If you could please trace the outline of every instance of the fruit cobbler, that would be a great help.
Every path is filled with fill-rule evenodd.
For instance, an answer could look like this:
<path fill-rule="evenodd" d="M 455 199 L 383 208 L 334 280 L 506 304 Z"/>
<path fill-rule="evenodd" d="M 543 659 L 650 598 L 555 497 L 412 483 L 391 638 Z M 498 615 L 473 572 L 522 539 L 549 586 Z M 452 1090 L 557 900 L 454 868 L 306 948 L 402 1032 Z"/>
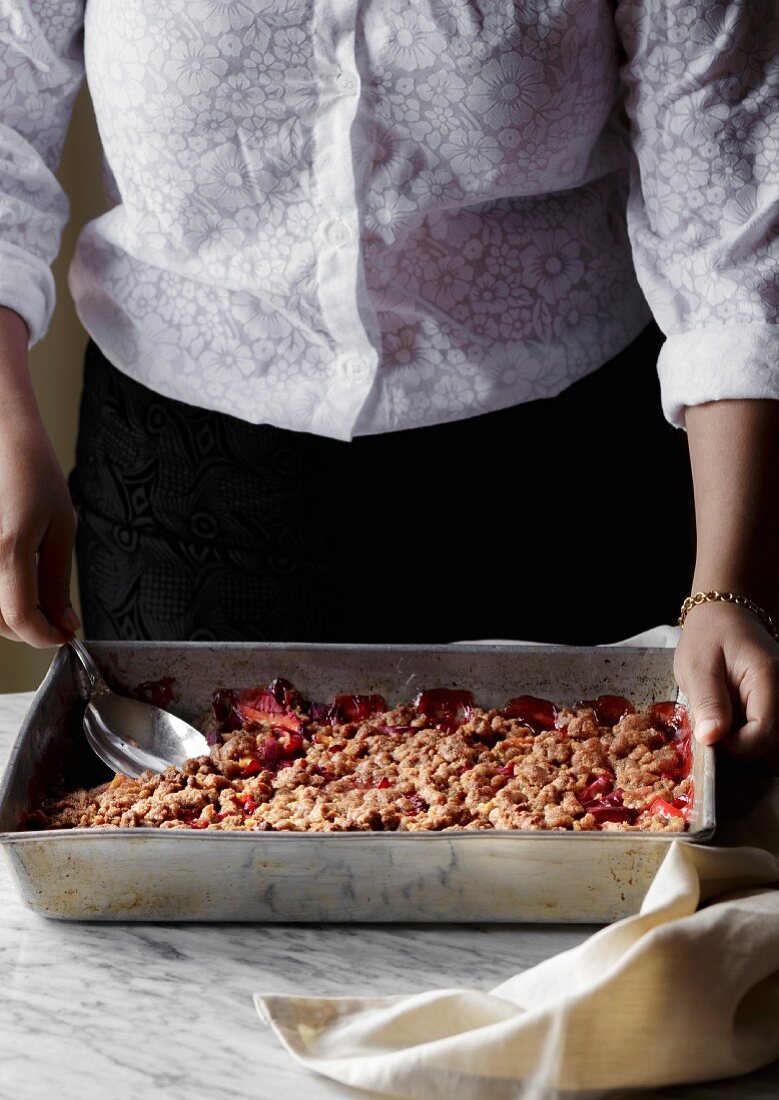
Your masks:
<path fill-rule="evenodd" d="M 121 775 L 95 788 L 66 791 L 40 801 L 27 816 L 25 828 L 130 827 L 247 831 L 460 830 L 507 829 L 602 831 L 684 831 L 692 805 L 690 732 L 685 709 L 673 702 L 656 703 L 640 713 L 622 696 L 607 695 L 558 709 L 552 702 L 526 695 L 510 699 L 502 708 L 483 709 L 469 691 L 435 688 L 421 692 L 414 701 L 389 708 L 381 695 L 338 695 L 325 705 L 306 700 L 288 681 L 277 679 L 265 689 L 217 691 L 204 728 L 212 751 L 179 767 L 133 779 Z"/>

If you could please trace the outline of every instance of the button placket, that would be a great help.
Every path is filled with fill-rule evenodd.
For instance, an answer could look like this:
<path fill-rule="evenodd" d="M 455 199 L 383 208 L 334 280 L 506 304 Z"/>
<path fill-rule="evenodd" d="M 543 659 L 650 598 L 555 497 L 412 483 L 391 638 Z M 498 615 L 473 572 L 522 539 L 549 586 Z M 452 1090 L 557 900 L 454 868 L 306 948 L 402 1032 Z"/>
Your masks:
<path fill-rule="evenodd" d="M 371 310 L 366 293 L 360 235 L 360 206 L 365 167 L 358 143 L 365 140 L 361 118 L 360 81 L 356 32 L 357 6 L 353 0 L 314 0 L 314 41 L 320 94 L 313 129 L 312 193 L 317 197 L 321 218 L 315 241 L 318 296 L 331 355 L 330 391 L 337 396 L 348 429 L 354 425 L 371 391 L 379 362 L 380 329 L 376 315 Z"/>

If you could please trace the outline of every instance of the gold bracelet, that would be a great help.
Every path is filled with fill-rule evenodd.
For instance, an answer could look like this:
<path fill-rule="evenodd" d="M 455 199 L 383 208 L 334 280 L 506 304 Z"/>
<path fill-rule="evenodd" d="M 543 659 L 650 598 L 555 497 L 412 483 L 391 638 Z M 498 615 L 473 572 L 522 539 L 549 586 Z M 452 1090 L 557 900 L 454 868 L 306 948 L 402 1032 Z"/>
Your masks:
<path fill-rule="evenodd" d="M 694 607 L 707 602 L 718 601 L 723 601 L 747 608 L 757 616 L 775 640 L 779 643 L 779 631 L 770 614 L 749 598 L 729 592 L 715 591 L 699 592 L 687 597 L 682 605 L 678 625 L 682 628 L 690 610 Z"/>

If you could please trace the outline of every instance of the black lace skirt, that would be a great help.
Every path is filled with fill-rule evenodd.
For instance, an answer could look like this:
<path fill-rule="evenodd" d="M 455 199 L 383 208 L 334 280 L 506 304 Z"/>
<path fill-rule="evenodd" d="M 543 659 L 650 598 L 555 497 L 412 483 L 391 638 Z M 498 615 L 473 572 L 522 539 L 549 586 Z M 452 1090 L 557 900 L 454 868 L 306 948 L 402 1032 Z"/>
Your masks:
<path fill-rule="evenodd" d="M 676 616 L 691 579 L 693 547 L 691 490 L 684 434 L 671 428 L 662 418 L 655 367 L 661 336 L 652 325 L 615 359 L 559 396 L 450 424 L 366 437 L 348 443 L 241 421 L 159 396 L 114 369 L 91 340 L 87 348 L 77 454 L 70 485 L 78 516 L 77 557 L 86 636 L 97 639 L 338 641 L 433 643 L 476 638 L 520 638 L 583 644 L 612 641 Z"/>

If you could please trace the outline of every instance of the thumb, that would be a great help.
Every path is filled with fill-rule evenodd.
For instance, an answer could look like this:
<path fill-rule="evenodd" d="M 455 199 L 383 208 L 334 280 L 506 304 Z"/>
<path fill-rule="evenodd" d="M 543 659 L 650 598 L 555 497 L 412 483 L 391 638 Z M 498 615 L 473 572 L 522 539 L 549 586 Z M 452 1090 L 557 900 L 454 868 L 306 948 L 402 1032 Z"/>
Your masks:
<path fill-rule="evenodd" d="M 48 528 L 39 548 L 38 579 L 39 605 L 50 622 L 70 635 L 82 625 L 71 604 L 70 593 L 70 579 L 73 544 L 73 524 L 55 521 Z"/>
<path fill-rule="evenodd" d="M 730 731 L 732 720 L 732 703 L 725 679 L 724 668 L 719 669 L 708 667 L 696 669 L 686 694 L 689 700 L 695 738 L 702 744 L 713 744 L 723 739 Z"/>

